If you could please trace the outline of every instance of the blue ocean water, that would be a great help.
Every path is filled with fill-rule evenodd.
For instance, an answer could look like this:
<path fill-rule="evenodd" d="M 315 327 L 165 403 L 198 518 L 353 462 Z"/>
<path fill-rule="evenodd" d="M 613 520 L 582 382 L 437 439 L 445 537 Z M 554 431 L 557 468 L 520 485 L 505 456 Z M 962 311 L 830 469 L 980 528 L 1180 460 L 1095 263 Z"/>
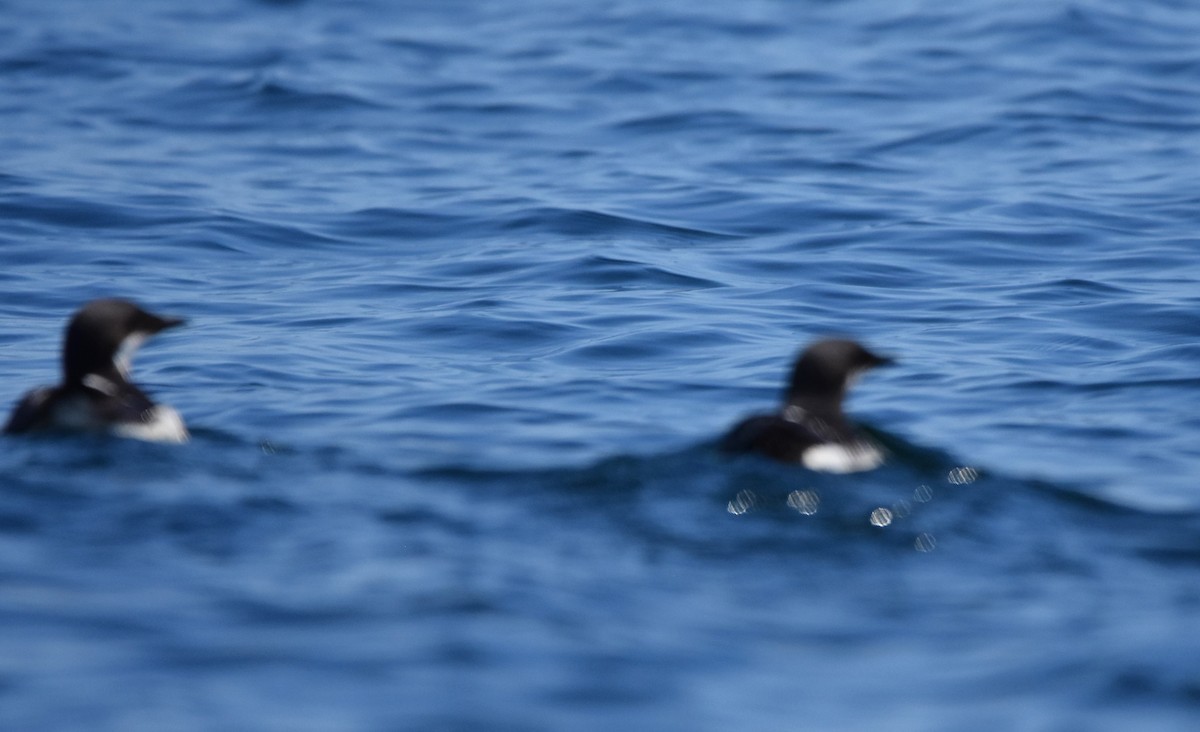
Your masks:
<path fill-rule="evenodd" d="M 5 401 L 55 377 L 62 324 L 88 298 L 123 295 L 190 322 L 144 347 L 135 372 L 148 390 L 184 413 L 195 439 L 184 447 L 90 438 L 4 439 L 0 456 L 0 728 L 119 730 L 1194 730 L 1200 710 L 1200 417 L 1200 6 L 1175 0 L 682 2 L 256 2 L 160 3 L 0 0 L 0 345 Z M 889 464 L 871 473 L 835 476 L 718 455 L 712 444 L 734 420 L 775 403 L 789 362 L 803 344 L 825 334 L 848 334 L 901 361 L 858 385 L 848 409 L 891 449 Z"/>

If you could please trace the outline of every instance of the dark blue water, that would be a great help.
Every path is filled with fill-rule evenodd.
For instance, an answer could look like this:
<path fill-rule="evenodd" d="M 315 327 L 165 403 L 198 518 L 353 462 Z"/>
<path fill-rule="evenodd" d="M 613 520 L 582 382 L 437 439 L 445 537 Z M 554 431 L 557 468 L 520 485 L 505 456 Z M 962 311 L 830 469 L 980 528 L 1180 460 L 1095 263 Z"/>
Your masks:
<path fill-rule="evenodd" d="M 161 3 L 0 0 L 0 353 L 6 406 L 30 386 L 55 380 L 61 325 L 82 301 L 117 294 L 191 321 L 145 347 L 139 380 L 188 419 L 194 441 L 172 447 L 94 438 L 6 439 L 0 452 L 0 729 L 33 730 L 1193 730 L 1200 712 L 1200 44 L 1200 7 L 1176 0 L 743 2 L 251 2 Z M 847 333 L 902 361 L 862 382 L 848 408 L 892 449 L 889 464 L 871 473 L 837 477 L 717 455 L 712 442 L 739 416 L 772 405 L 791 357 L 812 337 Z"/>

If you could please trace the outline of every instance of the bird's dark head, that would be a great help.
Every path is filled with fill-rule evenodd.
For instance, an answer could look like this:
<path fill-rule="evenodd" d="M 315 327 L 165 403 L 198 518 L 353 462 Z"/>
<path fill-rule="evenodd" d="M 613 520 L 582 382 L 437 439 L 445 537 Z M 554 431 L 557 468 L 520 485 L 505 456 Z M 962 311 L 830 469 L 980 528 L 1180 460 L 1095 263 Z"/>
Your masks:
<path fill-rule="evenodd" d="M 824 339 L 811 344 L 797 358 L 789 381 L 786 399 L 787 403 L 814 410 L 838 410 L 847 388 L 859 376 L 867 370 L 893 363 L 891 358 L 873 353 L 855 341 L 846 339 Z"/>
<path fill-rule="evenodd" d="M 87 374 L 97 374 L 102 376 L 126 378 L 133 353 L 144 340 L 161 331 L 184 324 L 184 319 L 159 316 L 144 310 L 132 302 L 119 299 L 102 299 L 89 302 L 76 312 L 66 329 L 62 356 L 64 379 L 67 384 L 79 384 Z"/>

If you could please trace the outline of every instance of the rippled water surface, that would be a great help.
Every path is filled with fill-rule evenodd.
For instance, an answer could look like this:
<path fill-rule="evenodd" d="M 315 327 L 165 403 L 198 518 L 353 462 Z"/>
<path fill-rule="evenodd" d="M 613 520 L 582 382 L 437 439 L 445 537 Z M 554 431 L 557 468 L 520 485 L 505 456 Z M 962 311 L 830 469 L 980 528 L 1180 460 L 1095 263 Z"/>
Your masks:
<path fill-rule="evenodd" d="M 615 730 L 1193 730 L 1200 711 L 1200 375 L 1200 7 L 1173 0 L 826 2 L 254 2 L 160 3 L 0 0 L 0 355 L 6 404 L 56 375 L 61 325 L 84 300 L 118 294 L 190 321 L 146 346 L 136 372 L 149 390 L 184 413 L 195 439 L 184 447 L 80 437 L 4 439 L 0 458 L 0 728 L 27 730 Z M 887 466 L 838 477 L 717 454 L 713 443 L 735 419 L 773 404 L 791 358 L 807 340 L 846 333 L 901 361 L 859 384 L 848 407 L 891 450 Z"/>

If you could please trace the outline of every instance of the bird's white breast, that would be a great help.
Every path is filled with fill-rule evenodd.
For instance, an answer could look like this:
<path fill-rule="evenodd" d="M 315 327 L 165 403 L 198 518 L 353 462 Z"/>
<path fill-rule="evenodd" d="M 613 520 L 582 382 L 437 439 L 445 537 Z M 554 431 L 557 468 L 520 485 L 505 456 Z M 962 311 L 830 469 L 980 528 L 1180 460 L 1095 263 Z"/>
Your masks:
<path fill-rule="evenodd" d="M 112 425 L 110 430 L 115 436 L 158 442 L 184 443 L 188 441 L 190 436 L 180 414 L 174 409 L 166 405 L 154 405 L 142 422 L 123 422 Z"/>
<path fill-rule="evenodd" d="M 868 442 L 856 442 L 854 443 L 825 443 L 814 445 L 803 452 L 801 459 L 804 466 L 810 470 L 840 474 L 872 470 L 883 464 L 885 457 L 883 451 Z"/>

